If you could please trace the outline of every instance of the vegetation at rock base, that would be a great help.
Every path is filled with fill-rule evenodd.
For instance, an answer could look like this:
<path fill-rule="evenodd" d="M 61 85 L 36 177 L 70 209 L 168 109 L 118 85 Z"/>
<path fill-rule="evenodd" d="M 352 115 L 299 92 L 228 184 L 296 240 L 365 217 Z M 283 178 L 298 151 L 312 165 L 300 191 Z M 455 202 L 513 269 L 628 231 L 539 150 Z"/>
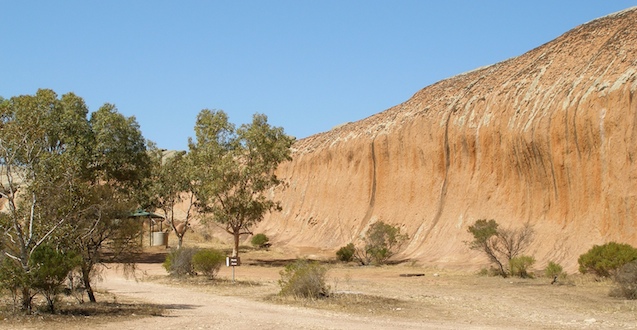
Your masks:
<path fill-rule="evenodd" d="M 519 256 L 529 246 L 533 239 L 534 231 L 531 225 L 527 223 L 520 228 L 514 229 L 505 229 L 499 228 L 499 224 L 494 220 L 479 219 L 472 225 L 468 227 L 468 232 L 472 234 L 473 240 L 465 243 L 472 249 L 479 251 L 485 254 L 491 262 L 495 264 L 501 276 L 506 277 L 511 275 L 510 261 Z M 525 260 L 524 264 L 531 260 Z"/>
<path fill-rule="evenodd" d="M 269 246 L 269 239 L 265 234 L 261 233 L 254 235 L 251 240 L 251 244 L 256 248 L 259 249 L 263 249 Z"/>
<path fill-rule="evenodd" d="M 531 256 L 521 255 L 511 259 L 509 262 L 510 275 L 525 278 L 530 278 L 534 276 L 529 272 L 530 267 L 532 267 L 536 260 Z"/>
<path fill-rule="evenodd" d="M 627 244 L 622 244 L 614 242 L 610 242 L 602 245 L 595 245 L 588 251 L 580 256 L 578 260 L 579 270 L 582 274 L 591 273 L 601 277 L 611 277 L 620 268 L 626 264 L 637 259 L 637 249 Z"/>
<path fill-rule="evenodd" d="M 617 270 L 613 277 L 614 282 L 616 286 L 610 293 L 612 297 L 613 296 L 633 300 L 637 299 L 637 261 L 632 261 L 624 265 Z"/>
<path fill-rule="evenodd" d="M 355 245 L 352 243 L 350 243 L 345 246 L 341 247 L 336 253 L 337 258 L 339 261 L 348 262 L 354 260 L 354 256 L 356 251 Z"/>
<path fill-rule="evenodd" d="M 380 265 L 385 264 L 399 250 L 403 243 L 409 239 L 407 234 L 402 234 L 399 227 L 388 224 L 382 221 L 380 221 L 371 225 L 366 234 L 363 240 L 363 246 L 355 250 L 354 257 L 363 265 L 367 265 L 371 264 Z"/>
<path fill-rule="evenodd" d="M 544 271 L 544 275 L 549 278 L 553 278 L 557 277 L 558 278 L 562 278 L 562 279 L 566 277 L 566 273 L 563 271 L 563 267 L 559 264 L 555 262 L 551 261 L 550 261 Z"/>

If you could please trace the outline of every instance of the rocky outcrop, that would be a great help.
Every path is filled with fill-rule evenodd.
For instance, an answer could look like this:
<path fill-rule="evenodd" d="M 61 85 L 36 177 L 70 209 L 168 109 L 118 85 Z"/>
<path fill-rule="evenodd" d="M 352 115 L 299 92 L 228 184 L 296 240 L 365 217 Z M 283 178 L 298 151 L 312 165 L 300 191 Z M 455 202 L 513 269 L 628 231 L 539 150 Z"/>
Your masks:
<path fill-rule="evenodd" d="M 536 228 L 536 239 L 529 252 L 535 255 L 541 266 L 550 260 L 558 261 L 573 271 L 578 256 L 593 245 L 613 240 L 637 245 L 637 65 L 637 9 L 633 8 L 589 22 L 521 56 L 444 80 L 423 89 L 406 102 L 370 117 L 299 141 L 294 145 L 293 161 L 279 167 L 279 175 L 288 182 L 288 188 L 274 192 L 276 198 L 282 201 L 283 211 L 269 215 L 256 230 L 267 233 L 277 243 L 335 250 L 363 234 L 370 224 L 378 220 L 400 225 L 411 238 L 400 256 L 443 266 L 478 265 L 487 263 L 481 255 L 469 250 L 463 242 L 470 239 L 466 226 L 481 218 L 494 219 L 506 227 L 530 222 Z"/>

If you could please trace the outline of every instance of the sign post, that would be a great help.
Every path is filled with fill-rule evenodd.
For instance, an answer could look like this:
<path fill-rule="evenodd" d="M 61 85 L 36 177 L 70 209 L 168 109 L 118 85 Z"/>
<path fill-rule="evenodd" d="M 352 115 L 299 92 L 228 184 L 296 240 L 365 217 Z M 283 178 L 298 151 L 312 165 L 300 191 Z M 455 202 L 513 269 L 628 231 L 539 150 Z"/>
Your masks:
<path fill-rule="evenodd" d="M 226 266 L 228 267 L 232 267 L 232 282 L 235 283 L 235 266 L 240 266 L 240 258 L 238 257 L 227 257 L 226 260 Z"/>

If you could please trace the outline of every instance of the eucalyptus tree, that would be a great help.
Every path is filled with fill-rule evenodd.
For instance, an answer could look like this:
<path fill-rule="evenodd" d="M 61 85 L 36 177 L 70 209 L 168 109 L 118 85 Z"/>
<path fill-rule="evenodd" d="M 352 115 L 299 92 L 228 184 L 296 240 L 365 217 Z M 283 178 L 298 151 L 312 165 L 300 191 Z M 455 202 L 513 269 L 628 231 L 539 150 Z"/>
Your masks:
<path fill-rule="evenodd" d="M 280 163 L 291 160 L 291 147 L 295 139 L 285 134 L 283 128 L 270 126 L 264 114 L 254 114 L 251 124 L 244 124 L 237 128 L 229 122 L 227 114 L 220 110 L 211 110 L 205 109 L 198 114 L 195 129 L 196 140 L 189 139 L 189 147 L 193 165 L 193 181 L 198 210 L 210 216 L 212 220 L 223 227 L 234 238 L 233 256 L 237 256 L 240 238 L 242 234 L 251 234 L 251 227 L 262 220 L 267 212 L 281 210 L 281 204 L 268 196 L 269 190 L 285 183 L 277 177 L 275 171 Z"/>
<path fill-rule="evenodd" d="M 3 213 L 0 217 L 1 243 L 4 270 L 11 272 L 8 284 L 11 291 L 21 296 L 21 305 L 24 310 L 31 311 L 34 293 L 31 260 L 34 252 L 57 232 L 72 216 L 78 209 L 78 203 L 75 197 L 75 178 L 85 175 L 89 158 L 87 151 L 90 140 L 87 134 L 90 130 L 86 121 L 87 110 L 80 98 L 71 93 L 64 95 L 60 101 L 52 90 L 38 90 L 36 94 L 13 97 L 0 102 L 0 195 L 4 203 Z"/>
<path fill-rule="evenodd" d="M 473 225 L 469 226 L 467 230 L 473 237 L 472 241 L 465 242 L 471 249 L 479 251 L 485 254 L 492 263 L 496 264 L 499 274 L 503 277 L 507 277 L 509 273 L 507 269 L 512 259 L 519 257 L 524 250 L 529 247 L 532 242 L 534 234 L 534 229 L 528 222 L 521 227 L 514 229 L 507 229 L 499 228 L 499 224 L 494 220 L 479 219 L 475 221 Z"/>
<path fill-rule="evenodd" d="M 139 239 L 141 232 L 140 223 L 128 215 L 137 207 L 144 181 L 150 174 L 150 158 L 147 152 L 146 142 L 134 117 L 124 117 L 112 104 L 106 104 L 92 114 L 89 123 L 92 136 L 88 152 L 90 161 L 87 176 L 79 178 L 77 185 L 78 196 L 82 206 L 81 211 L 74 214 L 75 221 L 67 224 L 66 241 L 81 257 L 81 281 L 91 302 L 96 301 L 91 282 L 97 265 L 106 262 L 121 262 L 129 271 L 135 266 L 131 257 L 141 252 L 142 248 Z"/>
<path fill-rule="evenodd" d="M 167 222 L 177 237 L 177 248 L 180 249 L 183 244 L 183 240 L 194 214 L 194 210 L 195 200 L 190 158 L 183 152 L 172 152 L 168 153 L 164 150 L 156 148 L 150 152 L 153 161 L 152 174 L 150 177 L 150 192 L 151 206 L 160 209 L 163 213 Z M 179 203 L 185 203 L 185 215 L 178 220 L 175 214 L 175 209 Z"/>
<path fill-rule="evenodd" d="M 21 296 L 22 308 L 30 312 L 38 277 L 32 266 L 33 254 L 43 243 L 64 255 L 72 251 L 82 256 L 81 270 L 86 274 L 84 283 L 93 301 L 90 285 L 90 273 L 95 264 L 102 261 L 101 253 L 86 253 L 86 251 L 103 251 L 106 241 L 112 256 L 123 250 L 135 251 L 139 229 L 134 230 L 126 216 L 134 206 L 131 201 L 143 177 L 148 175 L 148 159 L 143 138 L 134 118 L 127 118 L 118 113 L 112 105 L 105 105 L 88 119 L 88 109 L 81 98 L 71 93 L 58 97 L 53 91 L 42 89 L 31 95 L 16 96 L 0 102 L 0 193 L 4 206 L 0 215 L 2 262 L 0 269 L 0 280 L 4 286 Z M 120 250 L 123 245 L 129 249 Z"/>

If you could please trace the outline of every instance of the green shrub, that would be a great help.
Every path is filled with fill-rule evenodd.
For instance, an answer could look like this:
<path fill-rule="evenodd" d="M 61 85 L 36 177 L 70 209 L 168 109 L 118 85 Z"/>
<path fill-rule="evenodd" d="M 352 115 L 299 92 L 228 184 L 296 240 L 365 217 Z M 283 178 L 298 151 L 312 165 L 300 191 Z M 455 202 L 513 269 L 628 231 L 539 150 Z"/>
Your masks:
<path fill-rule="evenodd" d="M 408 235 L 400 233 L 400 227 L 390 225 L 381 221 L 371 225 L 365 237 L 365 245 L 363 249 L 356 249 L 355 256 L 361 264 L 366 265 L 372 263 L 378 265 L 385 264 L 400 248 L 405 241 L 408 240 Z"/>
<path fill-rule="evenodd" d="M 637 261 L 632 261 L 619 268 L 614 277 L 614 281 L 616 286 L 611 292 L 611 296 L 619 297 L 633 300 L 637 299 Z"/>
<path fill-rule="evenodd" d="M 17 296 L 21 288 L 28 286 L 28 275 L 17 261 L 8 257 L 5 255 L 0 255 L 0 288 L 9 292 L 13 297 L 14 304 L 18 300 Z"/>
<path fill-rule="evenodd" d="M 299 260 L 287 266 L 280 272 L 281 278 L 279 281 L 281 288 L 280 294 L 290 296 L 315 299 L 328 296 L 329 292 L 329 288 L 324 281 L 328 268 L 318 263 L 305 260 Z"/>
<path fill-rule="evenodd" d="M 47 245 L 42 245 L 34 250 L 29 263 L 30 269 L 29 273 L 31 285 L 35 290 L 43 295 L 47 302 L 50 313 L 55 313 L 55 303 L 63 288 L 63 284 L 67 279 L 67 275 L 76 267 L 80 264 L 81 260 L 77 254 L 73 253 L 65 253 Z"/>
<path fill-rule="evenodd" d="M 269 239 L 265 234 L 261 233 L 254 235 L 251 240 L 251 244 L 255 247 L 259 249 L 267 248 L 270 244 L 269 243 Z"/>
<path fill-rule="evenodd" d="M 173 250 L 168 254 L 163 264 L 163 266 L 171 276 L 183 276 L 188 275 L 192 276 L 196 274 L 193 266 L 192 259 L 198 249 L 194 248 L 188 248 L 182 247 L 182 248 Z"/>
<path fill-rule="evenodd" d="M 552 261 L 550 261 L 547 266 L 544 272 L 546 277 L 552 278 L 559 277 L 565 277 L 566 274 L 563 271 L 563 267 L 559 264 Z"/>
<path fill-rule="evenodd" d="M 197 251 L 192 258 L 192 263 L 194 270 L 203 274 L 207 276 L 212 279 L 217 273 L 222 265 L 225 261 L 225 255 L 220 251 L 213 249 L 205 249 Z"/>
<path fill-rule="evenodd" d="M 337 259 L 344 262 L 349 262 L 353 260 L 356 249 L 353 243 L 350 243 L 345 246 L 341 247 L 336 253 Z"/>
<path fill-rule="evenodd" d="M 579 266 L 579 271 L 584 274 L 589 272 L 601 277 L 608 277 L 612 275 L 620 268 L 626 264 L 637 259 L 637 249 L 627 244 L 621 244 L 614 242 L 610 242 L 601 246 L 595 245 L 586 253 L 580 256 L 578 260 Z"/>
<path fill-rule="evenodd" d="M 478 276 L 484 276 L 491 277 L 502 276 L 501 272 L 500 272 L 499 268 L 498 268 L 491 266 L 488 268 L 481 268 L 477 273 Z"/>
<path fill-rule="evenodd" d="M 531 256 L 522 255 L 517 257 L 512 258 L 509 262 L 510 271 L 512 276 L 518 276 L 522 278 L 528 278 L 532 277 L 529 272 L 529 268 L 536 262 L 535 258 Z"/>

